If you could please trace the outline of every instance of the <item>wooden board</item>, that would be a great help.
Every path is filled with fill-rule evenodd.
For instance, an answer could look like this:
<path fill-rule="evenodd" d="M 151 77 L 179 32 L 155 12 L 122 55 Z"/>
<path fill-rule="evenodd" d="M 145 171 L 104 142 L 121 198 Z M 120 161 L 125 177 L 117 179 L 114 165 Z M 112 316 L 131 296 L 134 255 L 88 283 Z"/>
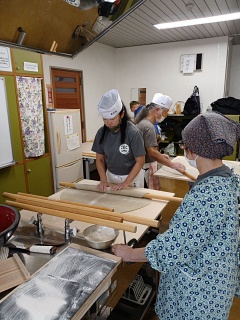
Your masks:
<path fill-rule="evenodd" d="M 80 320 L 97 298 L 103 293 L 102 290 L 107 290 L 106 285 L 110 285 L 112 276 L 116 271 L 118 265 L 121 259 L 112 255 L 77 245 L 72 244 L 56 256 L 33 276 L 31 280 L 21 285 L 5 298 L 1 304 L 0 313 L 0 319 L 11 320 L 34 320 L 45 319 L 60 320 L 71 319 L 77 313 Z"/>
<path fill-rule="evenodd" d="M 21 284 L 27 280 L 30 279 L 30 275 L 28 271 L 25 267 L 24 265 L 17 254 L 14 254 L 13 257 L 3 260 L 0 261 L 0 292 L 2 292 L 17 286 Z"/>

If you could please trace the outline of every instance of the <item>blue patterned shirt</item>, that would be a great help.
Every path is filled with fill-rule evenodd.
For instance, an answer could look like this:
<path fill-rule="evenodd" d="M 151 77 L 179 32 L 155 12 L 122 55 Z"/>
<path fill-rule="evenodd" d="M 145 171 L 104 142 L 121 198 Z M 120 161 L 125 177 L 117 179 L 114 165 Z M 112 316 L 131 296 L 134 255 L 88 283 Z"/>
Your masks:
<path fill-rule="evenodd" d="M 165 233 L 159 235 L 146 246 L 145 253 L 152 267 L 161 273 L 159 288 L 155 310 L 161 320 L 203 320 L 207 319 L 216 320 L 227 320 L 234 295 L 239 285 L 238 249 L 238 237 L 239 227 L 237 198 L 239 186 L 239 176 L 227 172 L 225 168 L 226 175 L 219 176 L 212 174 L 201 176 L 186 196 L 171 220 L 169 228 Z"/>

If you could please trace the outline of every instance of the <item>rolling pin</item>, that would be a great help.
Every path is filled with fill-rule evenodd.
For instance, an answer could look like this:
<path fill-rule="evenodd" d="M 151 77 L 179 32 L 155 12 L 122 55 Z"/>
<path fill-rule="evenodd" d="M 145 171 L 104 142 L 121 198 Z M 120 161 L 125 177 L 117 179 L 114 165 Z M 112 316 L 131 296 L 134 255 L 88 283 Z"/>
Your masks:
<path fill-rule="evenodd" d="M 23 196 L 5 192 L 4 191 L 3 196 L 7 198 L 12 199 L 18 202 L 27 204 L 40 206 L 43 207 L 62 211 L 89 216 L 93 216 L 97 218 L 110 220 L 112 221 L 119 222 L 123 222 L 123 218 L 122 217 L 118 217 L 112 214 L 108 211 L 104 211 L 99 209 L 94 208 L 77 206 L 72 204 L 60 203 L 58 203 L 52 200 L 42 197 L 43 198 L 32 197 L 27 195 Z"/>
<path fill-rule="evenodd" d="M 112 228 L 126 231 L 130 232 L 135 233 L 137 229 L 137 227 L 132 225 L 107 220 L 98 218 L 90 217 L 82 215 L 66 212 L 58 210 L 51 209 L 38 206 L 30 205 L 22 203 L 20 203 L 16 201 L 11 201 L 7 200 L 6 203 L 8 205 L 27 210 L 45 214 L 63 218 L 67 218 L 73 220 L 80 221 L 92 224 L 96 224 L 109 227 Z"/>
<path fill-rule="evenodd" d="M 183 198 L 167 196 L 163 195 L 152 194 L 148 192 L 149 189 L 140 192 L 133 189 L 137 189 L 133 187 L 128 187 L 127 189 L 115 191 L 111 191 L 109 187 L 108 187 L 106 191 L 107 193 L 119 195 L 129 196 L 142 198 L 153 199 L 163 200 L 175 202 L 179 203 L 182 202 Z M 92 185 L 84 186 L 84 188 L 82 188 L 81 184 L 75 183 L 63 182 L 59 182 L 59 185 L 62 186 L 79 189 L 80 190 L 82 189 L 97 192 L 101 192 L 97 189 L 96 185 Z M 132 190 L 131 191 L 131 192 L 128 191 Z"/>
<path fill-rule="evenodd" d="M 196 181 L 197 178 L 193 176 L 187 172 L 185 171 L 186 172 L 181 172 L 184 176 L 188 177 L 190 180 L 195 181 Z"/>
<path fill-rule="evenodd" d="M 12 193 L 4 192 L 3 196 L 7 198 L 12 199 L 20 203 L 30 204 L 48 208 L 83 215 L 94 217 L 121 222 L 124 220 L 130 222 L 136 223 L 156 228 L 160 227 L 159 226 L 159 221 L 151 219 L 120 213 L 115 212 L 111 214 L 107 211 L 102 210 L 93 208 L 88 208 L 84 207 L 82 208 L 78 205 L 71 204 L 59 203 L 53 200 L 48 199 L 43 197 L 40 199 L 29 196 L 21 196 Z"/>

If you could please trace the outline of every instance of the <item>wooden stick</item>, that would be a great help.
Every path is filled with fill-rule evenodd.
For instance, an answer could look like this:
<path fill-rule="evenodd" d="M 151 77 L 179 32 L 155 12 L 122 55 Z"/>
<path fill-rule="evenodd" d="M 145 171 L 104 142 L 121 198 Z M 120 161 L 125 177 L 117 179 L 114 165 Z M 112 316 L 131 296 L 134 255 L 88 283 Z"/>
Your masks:
<path fill-rule="evenodd" d="M 96 157 L 96 153 L 94 152 L 95 153 L 87 152 L 82 152 L 83 157 L 94 157 L 95 158 Z"/>
<path fill-rule="evenodd" d="M 50 199 L 56 202 L 72 204 L 75 204 L 84 207 L 94 208 L 103 210 L 112 212 L 115 210 L 112 208 L 108 208 L 108 207 L 92 205 L 76 202 L 62 200 Z M 42 199 L 49 199 L 49 198 L 42 196 L 31 194 L 26 193 L 18 192 L 18 195 L 20 195 L 32 197 Z"/>
<path fill-rule="evenodd" d="M 67 212 L 89 216 L 93 216 L 97 218 L 109 220 L 117 222 L 123 222 L 123 218 L 119 217 L 117 217 L 109 212 L 110 211 L 105 211 L 98 209 L 92 209 L 88 207 L 83 207 L 70 204 L 61 203 L 57 203 L 53 200 L 48 199 L 43 197 L 41 198 L 31 197 L 18 195 L 5 192 L 4 191 L 3 196 L 16 201 L 20 203 L 23 203 L 32 205 L 36 205 L 42 207 L 58 210 Z"/>
<path fill-rule="evenodd" d="M 17 253 L 15 253 L 14 252 L 13 257 L 17 265 L 21 271 L 23 275 L 26 280 L 30 279 L 30 275 L 28 271 L 22 262 Z"/>
<path fill-rule="evenodd" d="M 156 199 L 175 202 L 180 203 L 182 202 L 183 198 L 177 197 L 173 197 L 160 195 L 150 194 L 152 193 L 148 193 L 144 194 L 143 198 L 152 199 Z"/>
<path fill-rule="evenodd" d="M 103 219 L 112 220 L 108 217 L 114 217 L 117 219 L 122 219 L 119 221 L 115 221 L 118 222 L 122 222 L 122 220 L 149 226 L 156 228 L 158 228 L 160 222 L 157 220 L 147 219 L 149 218 L 138 217 L 131 215 L 127 215 L 129 214 L 115 212 L 111 215 L 107 210 L 107 212 L 103 210 L 86 208 L 81 209 L 79 206 L 59 203 L 56 204 L 54 200 L 47 199 L 43 199 L 42 198 L 40 202 L 36 201 L 37 198 L 33 198 L 29 197 L 29 199 L 25 196 L 20 196 L 10 193 L 5 192 L 4 191 L 3 196 L 8 198 L 11 199 L 16 200 L 19 202 L 29 204 L 29 202 L 35 204 L 35 205 L 44 206 L 48 208 L 57 209 L 64 211 L 66 211 L 72 213 L 82 214 L 86 215 L 91 216 L 98 214 L 102 214 L 101 218 Z M 32 200 L 28 202 L 23 201 L 27 199 L 27 200 Z M 100 216 L 97 217 L 100 218 Z"/>
<path fill-rule="evenodd" d="M 105 211 L 98 209 L 92 209 L 87 207 L 83 207 L 70 204 L 62 203 L 56 203 L 55 201 L 45 198 L 46 199 L 25 196 L 17 195 L 9 193 L 4 192 L 3 195 L 8 198 L 14 200 L 18 202 L 32 205 L 36 205 L 42 207 L 58 210 L 67 212 L 89 216 L 113 221 L 121 223 L 123 222 L 123 217 L 119 217 L 112 214 L 111 215 L 109 211 Z"/>
<path fill-rule="evenodd" d="M 175 197 L 160 195 L 152 194 L 148 192 L 147 193 L 148 189 L 146 189 L 146 193 L 142 196 L 142 198 L 155 199 L 170 201 L 174 202 L 178 202 L 178 203 L 182 202 L 183 198 Z M 72 188 L 77 188 L 74 183 L 63 182 L 59 182 L 59 185 Z M 117 194 L 117 192 L 115 193 L 111 193 L 113 194 Z M 96 191 L 97 192 L 98 192 L 97 188 Z M 130 193 L 129 196 L 131 196 Z"/>
<path fill-rule="evenodd" d="M 116 229 L 123 230 L 134 233 L 136 232 L 137 227 L 132 225 L 116 222 L 98 218 L 90 217 L 62 211 L 53 209 L 45 208 L 38 206 L 29 205 L 17 202 L 7 200 L 5 204 L 27 210 L 41 213 L 69 219 L 73 220 L 80 221 L 92 224 L 96 224 L 105 226 L 110 227 Z"/>
<path fill-rule="evenodd" d="M 185 171 L 186 172 L 180 172 L 191 180 L 194 181 L 196 181 L 197 178 Z"/>

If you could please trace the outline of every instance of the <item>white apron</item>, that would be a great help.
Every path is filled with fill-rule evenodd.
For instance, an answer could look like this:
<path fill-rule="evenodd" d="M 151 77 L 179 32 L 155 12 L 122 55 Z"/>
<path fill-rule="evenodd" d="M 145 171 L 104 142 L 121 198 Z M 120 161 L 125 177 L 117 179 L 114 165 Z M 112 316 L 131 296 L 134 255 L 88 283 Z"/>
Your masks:
<path fill-rule="evenodd" d="M 108 182 L 116 184 L 119 184 L 125 181 L 128 176 L 129 175 L 116 175 L 112 173 L 108 170 L 107 169 L 106 174 Z M 142 168 L 139 173 L 136 177 L 132 182 L 129 186 L 136 187 L 144 188 L 144 174 L 145 172 Z"/>

